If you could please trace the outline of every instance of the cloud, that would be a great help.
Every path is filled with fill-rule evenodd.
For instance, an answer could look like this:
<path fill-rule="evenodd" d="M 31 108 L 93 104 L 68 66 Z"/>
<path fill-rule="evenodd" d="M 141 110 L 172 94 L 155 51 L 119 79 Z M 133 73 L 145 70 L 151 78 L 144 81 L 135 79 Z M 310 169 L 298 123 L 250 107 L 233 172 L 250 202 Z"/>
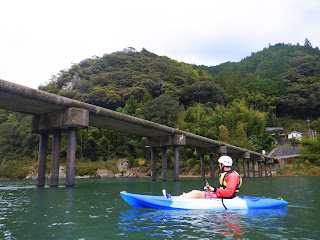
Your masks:
<path fill-rule="evenodd" d="M 260 51 L 270 43 L 275 44 L 281 42 L 294 44 L 298 42 L 304 43 L 305 37 L 309 39 L 314 47 L 320 45 L 320 34 L 318 30 L 320 19 L 320 2 L 316 0 L 306 0 L 302 2 L 297 0 L 271 0 L 267 1 L 251 0 L 227 0 L 223 1 L 209 0 L 193 1 L 187 0 L 163 1 L 156 1 L 138 0 L 134 1 L 124 0 L 115 1 L 93 0 L 89 1 L 77 0 L 61 1 L 18 0 L 14 1 L 1 1 L 0 30 L 2 36 L 0 40 L 0 78 L 35 88 L 49 80 L 51 75 L 56 74 L 63 69 L 70 68 L 72 63 L 77 63 L 94 55 L 101 56 L 106 53 L 111 53 L 130 46 L 140 50 L 144 48 L 159 55 L 165 55 L 176 60 L 197 64 L 214 65 L 228 61 L 239 61 L 253 52 Z"/>

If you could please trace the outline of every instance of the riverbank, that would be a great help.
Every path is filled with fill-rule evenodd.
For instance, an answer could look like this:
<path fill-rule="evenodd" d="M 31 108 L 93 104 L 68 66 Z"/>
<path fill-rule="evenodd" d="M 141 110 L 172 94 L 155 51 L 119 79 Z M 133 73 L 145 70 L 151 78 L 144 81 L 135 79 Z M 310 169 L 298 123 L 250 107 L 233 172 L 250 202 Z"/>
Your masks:
<path fill-rule="evenodd" d="M 136 166 L 130 167 L 130 162 L 125 158 L 117 160 L 113 160 L 105 162 L 78 162 L 76 165 L 76 179 L 103 178 L 147 178 L 151 176 L 151 171 L 150 166 L 145 165 L 141 166 Z M 37 163 L 26 163 L 10 162 L 6 164 L 1 164 L 0 169 L 0 180 L 18 180 L 20 179 L 33 180 L 37 179 Z M 275 176 L 320 176 L 320 165 L 312 164 L 308 161 L 300 162 L 301 163 L 296 162 L 283 166 L 275 173 L 272 174 Z M 201 177 L 200 173 L 195 171 L 195 168 L 189 167 L 181 167 L 179 175 L 181 177 Z M 63 179 L 66 177 L 66 166 L 62 163 L 59 169 L 59 177 Z M 168 179 L 173 177 L 173 170 L 168 168 L 167 175 Z M 47 166 L 46 178 L 50 179 L 50 162 Z M 158 168 L 157 177 L 161 179 L 161 169 Z M 218 177 L 218 171 L 216 171 L 215 176 Z M 210 177 L 208 172 L 205 177 Z M 242 172 L 240 168 L 240 175 Z"/>

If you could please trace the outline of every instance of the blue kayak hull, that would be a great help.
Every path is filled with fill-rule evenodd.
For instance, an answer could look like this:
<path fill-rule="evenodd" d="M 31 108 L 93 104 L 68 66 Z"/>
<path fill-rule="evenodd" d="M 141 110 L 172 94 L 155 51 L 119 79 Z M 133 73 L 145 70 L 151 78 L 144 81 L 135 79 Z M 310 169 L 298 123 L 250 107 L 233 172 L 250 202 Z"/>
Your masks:
<path fill-rule="evenodd" d="M 278 207 L 282 207 L 288 204 L 288 202 L 283 200 L 270 198 L 252 197 L 236 197 L 232 199 L 189 199 L 177 198 L 173 197 L 168 199 L 163 196 L 159 196 L 145 195 L 129 193 L 123 191 L 119 193 L 127 203 L 133 207 L 142 208 L 149 208 L 171 210 L 173 209 L 178 210 L 178 209 L 185 210 L 224 210 L 228 209 L 232 210 L 247 209 L 272 208 Z"/>

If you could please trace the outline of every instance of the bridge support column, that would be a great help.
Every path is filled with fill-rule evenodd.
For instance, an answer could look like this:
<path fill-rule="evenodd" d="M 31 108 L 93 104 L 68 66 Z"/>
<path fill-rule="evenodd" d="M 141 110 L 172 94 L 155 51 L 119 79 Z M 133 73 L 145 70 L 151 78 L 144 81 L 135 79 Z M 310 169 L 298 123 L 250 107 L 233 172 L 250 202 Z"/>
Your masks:
<path fill-rule="evenodd" d="M 243 154 L 242 152 L 243 166 L 243 176 L 246 177 L 250 177 L 249 172 L 249 165 L 250 153 L 248 152 L 244 152 Z M 248 171 L 248 174 L 245 173 Z M 247 165 L 247 169 L 246 167 Z"/>
<path fill-rule="evenodd" d="M 255 160 L 253 160 L 252 163 L 252 167 L 253 177 L 257 176 L 255 174 L 256 169 L 255 171 Z"/>
<path fill-rule="evenodd" d="M 260 179 L 262 176 L 262 170 L 261 165 L 261 161 L 258 161 L 258 167 L 259 175 Z"/>
<path fill-rule="evenodd" d="M 174 146 L 174 181 L 179 181 L 179 146 L 175 145 Z"/>
<path fill-rule="evenodd" d="M 163 146 L 165 147 L 162 147 L 162 181 L 167 181 L 167 147 Z"/>
<path fill-rule="evenodd" d="M 32 132 L 40 134 L 39 160 L 38 171 L 38 177 L 37 186 L 44 186 L 44 176 L 45 168 L 46 150 L 47 140 L 46 139 L 49 133 L 53 132 L 52 154 L 50 180 L 50 186 L 54 187 L 58 186 L 59 176 L 60 153 L 61 139 L 61 131 L 68 129 L 68 142 L 67 163 L 66 182 L 66 186 L 74 187 L 75 177 L 75 166 L 76 144 L 77 129 L 87 127 L 89 124 L 89 110 L 78 108 L 68 108 L 56 111 L 34 116 L 32 122 Z"/>
<path fill-rule="evenodd" d="M 243 177 L 246 178 L 246 161 L 244 157 L 243 160 Z"/>
<path fill-rule="evenodd" d="M 172 135 L 168 135 L 149 138 L 146 139 L 145 147 L 151 147 L 151 149 L 155 148 L 156 147 L 162 147 L 162 177 L 163 181 L 167 181 L 167 162 L 166 151 L 166 147 L 171 146 L 173 146 L 174 150 L 174 181 L 179 181 L 179 146 L 185 146 L 186 144 L 186 136 L 184 135 L 179 134 L 176 134 Z M 151 161 L 151 166 L 154 166 L 154 167 L 151 167 L 152 173 L 152 181 L 155 181 L 155 154 L 154 152 L 154 159 L 152 156 Z"/>
<path fill-rule="evenodd" d="M 268 177 L 267 166 L 266 162 L 264 162 L 265 178 L 266 177 Z"/>
<path fill-rule="evenodd" d="M 210 162 L 210 178 L 213 179 L 214 179 L 214 167 L 213 154 L 209 154 Z"/>
<path fill-rule="evenodd" d="M 69 187 L 73 187 L 75 182 L 75 164 L 76 154 L 77 134 L 77 128 L 73 127 L 69 127 L 68 130 L 68 141 L 67 160 L 66 179 L 66 186 Z"/>
<path fill-rule="evenodd" d="M 202 154 L 200 154 L 200 158 L 201 172 L 201 176 L 204 180 L 205 178 L 205 170 L 204 155 Z"/>
<path fill-rule="evenodd" d="M 61 131 L 59 130 L 55 130 L 53 134 L 52 145 L 52 154 L 51 167 L 50 182 L 50 186 L 52 187 L 56 187 L 58 186 L 59 178 L 59 173 L 60 155 L 61 137 Z"/>
<path fill-rule="evenodd" d="M 45 184 L 45 180 L 46 162 L 47 158 L 48 140 L 48 133 L 45 132 L 40 134 L 39 152 L 38 161 L 38 169 L 37 186 L 39 187 L 43 187 Z"/>
<path fill-rule="evenodd" d="M 247 174 L 249 178 L 250 176 L 250 163 L 251 162 L 247 161 Z"/>
<path fill-rule="evenodd" d="M 151 181 L 156 181 L 156 147 L 152 147 L 151 150 Z"/>
<path fill-rule="evenodd" d="M 272 167 L 270 162 L 269 167 L 270 173 L 270 177 L 272 177 Z"/>

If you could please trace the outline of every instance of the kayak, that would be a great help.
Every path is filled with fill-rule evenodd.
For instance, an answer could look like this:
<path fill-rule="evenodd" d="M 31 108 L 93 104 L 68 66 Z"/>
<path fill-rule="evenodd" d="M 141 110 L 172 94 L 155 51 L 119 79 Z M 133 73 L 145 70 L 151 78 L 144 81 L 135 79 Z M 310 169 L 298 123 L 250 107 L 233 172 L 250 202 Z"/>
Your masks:
<path fill-rule="evenodd" d="M 288 202 L 284 200 L 280 199 L 257 197 L 241 196 L 230 199 L 223 199 L 219 198 L 213 199 L 187 199 L 174 197 L 168 198 L 161 196 L 145 195 L 129 193 L 125 191 L 121 191 L 120 193 L 122 197 L 127 203 L 133 207 L 142 208 L 151 208 L 169 210 L 230 210 L 250 209 L 269 208 L 282 207 L 288 204 Z"/>

